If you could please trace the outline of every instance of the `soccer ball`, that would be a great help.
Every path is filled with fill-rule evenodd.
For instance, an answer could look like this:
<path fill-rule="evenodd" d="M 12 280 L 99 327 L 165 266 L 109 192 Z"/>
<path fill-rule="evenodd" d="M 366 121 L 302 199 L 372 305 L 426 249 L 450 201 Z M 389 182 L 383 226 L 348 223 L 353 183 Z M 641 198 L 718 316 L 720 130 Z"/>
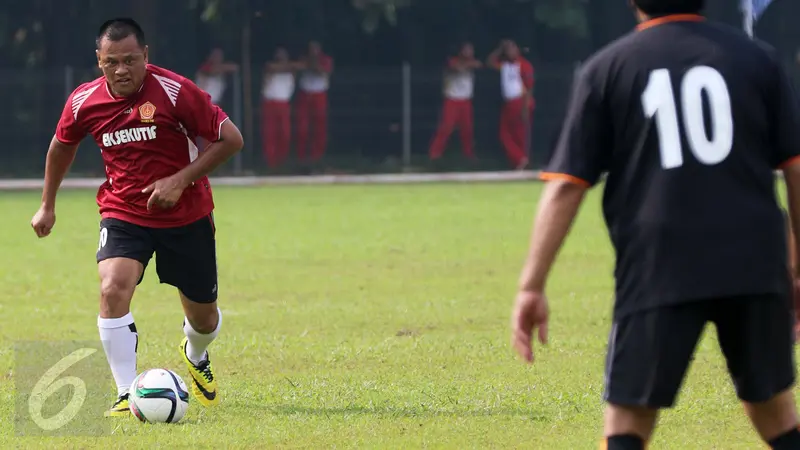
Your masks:
<path fill-rule="evenodd" d="M 149 369 L 138 375 L 132 383 L 129 393 L 130 410 L 140 421 L 152 423 L 177 423 L 183 418 L 188 408 L 188 400 L 189 396 L 186 384 L 179 376 L 170 370 L 162 369 Z"/>

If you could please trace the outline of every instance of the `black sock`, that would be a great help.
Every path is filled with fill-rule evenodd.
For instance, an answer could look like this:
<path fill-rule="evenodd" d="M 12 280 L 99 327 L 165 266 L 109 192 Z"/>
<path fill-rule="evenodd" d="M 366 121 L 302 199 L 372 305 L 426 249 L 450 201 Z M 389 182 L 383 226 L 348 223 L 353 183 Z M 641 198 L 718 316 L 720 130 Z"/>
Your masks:
<path fill-rule="evenodd" d="M 774 439 L 768 442 L 768 443 L 773 450 L 800 450 L 800 432 L 797 428 L 793 428 L 793 429 Z"/>
<path fill-rule="evenodd" d="M 606 437 L 606 450 L 644 450 L 644 440 L 638 436 L 630 434 L 626 435 L 617 435 Z"/>

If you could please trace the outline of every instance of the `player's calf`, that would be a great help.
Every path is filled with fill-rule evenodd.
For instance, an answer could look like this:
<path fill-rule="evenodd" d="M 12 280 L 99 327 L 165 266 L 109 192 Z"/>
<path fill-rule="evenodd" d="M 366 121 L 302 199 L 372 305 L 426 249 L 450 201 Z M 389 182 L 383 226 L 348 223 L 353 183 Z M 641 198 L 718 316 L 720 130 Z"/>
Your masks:
<path fill-rule="evenodd" d="M 610 404 L 606 407 L 604 432 L 605 436 L 605 448 L 609 450 L 643 450 L 654 429 L 657 417 L 658 410 L 644 407 L 633 407 Z"/>
<path fill-rule="evenodd" d="M 800 449 L 800 431 L 798 431 L 798 421 L 794 395 L 791 389 L 783 392 L 764 402 L 756 403 L 744 403 L 745 411 L 762 439 L 774 449 Z"/>

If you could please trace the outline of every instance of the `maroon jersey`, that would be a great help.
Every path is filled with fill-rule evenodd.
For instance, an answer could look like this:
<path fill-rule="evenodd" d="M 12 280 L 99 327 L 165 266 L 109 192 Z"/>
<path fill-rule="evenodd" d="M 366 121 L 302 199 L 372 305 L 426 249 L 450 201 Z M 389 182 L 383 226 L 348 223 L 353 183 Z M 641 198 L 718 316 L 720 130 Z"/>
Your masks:
<path fill-rule="evenodd" d="M 98 190 L 97 201 L 102 217 L 119 219 L 142 226 L 158 228 L 179 227 L 196 221 L 210 214 L 214 207 L 209 181 L 205 176 L 188 187 L 173 208 L 148 211 L 146 205 L 150 195 L 142 193 L 143 189 L 158 180 L 173 175 L 185 167 L 198 156 L 198 150 L 195 141 L 199 137 L 212 142 L 220 139 L 221 125 L 229 118 L 219 107 L 211 103 L 210 96 L 186 78 L 154 65 L 148 65 L 142 87 L 137 93 L 127 97 L 116 97 L 110 92 L 104 77 L 81 85 L 68 98 L 56 131 L 56 140 L 68 145 L 76 145 L 89 133 L 101 149 L 107 177 Z"/>

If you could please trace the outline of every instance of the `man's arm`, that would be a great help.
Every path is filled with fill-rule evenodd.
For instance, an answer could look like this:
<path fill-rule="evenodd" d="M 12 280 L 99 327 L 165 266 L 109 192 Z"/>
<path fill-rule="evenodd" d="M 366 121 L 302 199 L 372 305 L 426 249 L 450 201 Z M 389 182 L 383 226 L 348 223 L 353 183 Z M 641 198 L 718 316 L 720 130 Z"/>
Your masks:
<path fill-rule="evenodd" d="M 51 211 L 55 209 L 56 198 L 59 188 L 71 165 L 74 160 L 79 144 L 69 145 L 62 143 L 54 136 L 51 141 L 46 158 L 44 185 L 42 196 L 42 207 Z"/>
<path fill-rule="evenodd" d="M 220 140 L 214 142 L 199 154 L 198 158 L 176 174 L 175 177 L 181 187 L 186 188 L 194 182 L 209 174 L 226 161 L 243 147 L 243 138 L 238 128 L 229 120 L 225 120 L 221 125 L 220 136 Z"/>
<path fill-rule="evenodd" d="M 524 60 L 521 64 L 521 74 L 523 85 L 523 98 L 524 106 L 523 113 L 526 117 L 529 112 L 529 109 L 533 103 L 534 72 L 533 66 L 528 61 Z"/>
<path fill-rule="evenodd" d="M 800 130 L 796 127 L 800 117 L 800 110 L 797 94 L 788 75 L 779 62 L 778 56 L 773 56 L 775 66 L 772 72 L 773 77 L 768 82 L 768 88 L 771 92 L 770 123 L 775 152 L 773 156 L 773 163 L 783 172 L 785 183 L 789 213 L 789 236 L 790 254 L 793 261 L 800 253 L 800 240 L 796 239 L 800 232 Z M 795 264 L 793 272 L 796 278 L 800 278 L 800 268 Z"/>
<path fill-rule="evenodd" d="M 470 70 L 475 70 L 483 68 L 483 64 L 480 60 L 472 58 L 474 59 L 468 60 L 465 64 L 466 68 Z"/>
<path fill-rule="evenodd" d="M 333 61 L 331 57 L 325 56 L 320 56 L 322 57 L 312 58 L 309 61 L 308 68 L 313 71 L 323 74 L 331 74 L 333 70 Z"/>
<path fill-rule="evenodd" d="M 548 183 L 541 198 L 537 215 L 533 226 L 529 251 L 519 279 L 519 291 L 544 292 L 548 276 L 558 253 L 572 225 L 587 190 L 586 186 L 567 180 L 553 180 Z"/>
<path fill-rule="evenodd" d="M 47 153 L 44 184 L 41 208 L 52 211 L 55 206 L 57 192 L 73 161 L 80 143 L 87 133 L 83 126 L 78 123 L 77 117 L 80 107 L 74 110 L 74 91 L 68 98 L 65 104 Z M 78 88 L 76 92 L 86 87 L 85 85 Z"/>
<path fill-rule="evenodd" d="M 226 62 L 226 63 L 221 64 L 220 71 L 225 73 L 229 73 L 238 71 L 239 69 L 239 65 L 235 63 L 230 62 Z"/>
<path fill-rule="evenodd" d="M 496 69 L 500 69 L 502 64 L 501 57 L 505 49 L 506 41 L 502 41 L 498 47 L 490 53 L 490 54 L 487 58 L 487 66 Z"/>
<path fill-rule="evenodd" d="M 786 186 L 787 196 L 787 201 L 789 212 L 789 223 L 791 231 L 789 235 L 790 254 L 791 259 L 794 260 L 794 255 L 800 255 L 800 241 L 794 237 L 800 236 L 800 162 L 796 162 L 783 167 L 783 172 Z M 796 264 L 793 266 L 795 277 L 800 278 L 800 271 Z"/>
<path fill-rule="evenodd" d="M 475 59 L 465 60 L 461 58 L 451 58 L 448 63 L 448 68 L 453 71 L 462 72 L 478 69 L 482 67 L 483 65 L 479 60 Z"/>
<path fill-rule="evenodd" d="M 793 221 L 787 216 L 787 233 L 788 255 L 788 263 L 793 275 L 796 268 L 797 261 L 797 257 L 796 242 L 795 235 L 792 229 L 792 225 Z"/>
<path fill-rule="evenodd" d="M 294 72 L 296 65 L 289 61 L 281 62 L 274 61 L 266 63 L 265 68 L 266 73 L 285 73 Z"/>
<path fill-rule="evenodd" d="M 520 290 L 543 292 L 547 275 L 576 215 L 586 191 L 596 184 L 609 162 L 611 145 L 607 118 L 600 94 L 589 73 L 583 71 L 575 81 L 570 98 L 568 111 L 557 146 L 546 170 L 540 177 L 549 182 L 542 197 L 533 232 L 529 254 L 520 281 Z"/>

